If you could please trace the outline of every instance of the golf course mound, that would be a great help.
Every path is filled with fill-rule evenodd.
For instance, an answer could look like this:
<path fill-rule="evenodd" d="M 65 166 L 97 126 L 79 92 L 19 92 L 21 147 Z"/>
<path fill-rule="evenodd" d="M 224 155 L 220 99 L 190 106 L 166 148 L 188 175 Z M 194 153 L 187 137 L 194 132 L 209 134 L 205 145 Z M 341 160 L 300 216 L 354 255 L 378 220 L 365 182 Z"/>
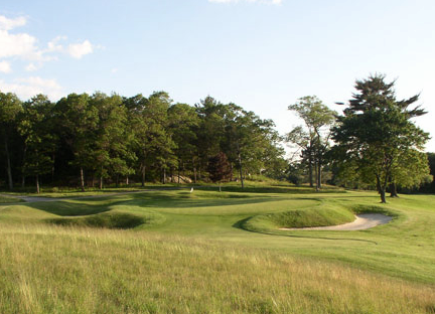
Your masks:
<path fill-rule="evenodd" d="M 84 217 L 64 218 L 52 219 L 48 221 L 57 225 L 64 226 L 95 227 L 93 228 L 121 229 L 132 229 L 144 225 L 154 225 L 159 223 L 164 220 L 164 216 L 156 213 L 148 213 L 148 214 L 139 216 L 134 214 L 118 212 L 107 212 L 99 214 Z"/>
<path fill-rule="evenodd" d="M 256 215 L 246 220 L 242 225 L 243 229 L 256 232 L 267 232 L 278 229 L 281 230 L 363 230 L 387 223 L 393 219 L 394 215 L 382 208 L 374 206 L 360 206 L 358 205 L 351 208 L 352 209 L 341 207 L 334 208 L 321 206 L 305 209 L 296 209 L 282 212 Z"/>

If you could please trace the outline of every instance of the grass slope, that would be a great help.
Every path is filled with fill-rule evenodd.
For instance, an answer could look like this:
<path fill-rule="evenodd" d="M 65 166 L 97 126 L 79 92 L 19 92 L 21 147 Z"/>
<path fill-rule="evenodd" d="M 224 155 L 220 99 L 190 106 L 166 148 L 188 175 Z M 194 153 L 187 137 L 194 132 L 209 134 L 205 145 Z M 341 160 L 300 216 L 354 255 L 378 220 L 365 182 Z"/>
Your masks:
<path fill-rule="evenodd" d="M 188 191 L 158 191 L 84 199 L 0 205 L 0 312 L 65 313 L 125 312 L 138 313 L 429 313 L 435 313 L 435 221 L 434 196 L 405 196 L 380 206 L 377 195 L 365 192 L 348 192 L 329 190 L 325 193 L 309 193 L 304 189 L 274 185 L 261 192 L 259 186 L 253 186 L 242 192 L 231 186 L 231 192 L 219 192 L 215 189 Z M 363 231 L 279 231 L 278 226 L 336 223 L 352 220 L 353 214 L 363 211 L 383 212 L 394 216 L 393 223 Z"/>

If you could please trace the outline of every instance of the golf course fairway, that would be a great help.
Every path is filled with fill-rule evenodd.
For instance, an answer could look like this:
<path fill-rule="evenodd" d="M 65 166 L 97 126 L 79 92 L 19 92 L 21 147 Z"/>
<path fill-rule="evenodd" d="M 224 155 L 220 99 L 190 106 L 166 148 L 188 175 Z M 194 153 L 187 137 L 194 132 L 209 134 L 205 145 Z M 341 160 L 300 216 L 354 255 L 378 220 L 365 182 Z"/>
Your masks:
<path fill-rule="evenodd" d="M 223 187 L 221 193 L 217 187 L 165 191 L 157 190 L 82 198 L 60 198 L 53 201 L 18 202 L 17 195 L 0 203 L 0 313 L 435 313 L 435 195 L 403 195 L 399 198 L 389 199 L 387 204 L 380 204 L 377 193 L 328 189 L 318 193 L 306 188 L 281 185 L 277 186 L 237 188 L 233 186 Z M 353 221 L 356 214 L 379 213 L 391 217 L 391 222 L 370 229 L 353 231 L 321 230 L 280 230 L 280 228 L 303 228 L 345 224 Z"/>

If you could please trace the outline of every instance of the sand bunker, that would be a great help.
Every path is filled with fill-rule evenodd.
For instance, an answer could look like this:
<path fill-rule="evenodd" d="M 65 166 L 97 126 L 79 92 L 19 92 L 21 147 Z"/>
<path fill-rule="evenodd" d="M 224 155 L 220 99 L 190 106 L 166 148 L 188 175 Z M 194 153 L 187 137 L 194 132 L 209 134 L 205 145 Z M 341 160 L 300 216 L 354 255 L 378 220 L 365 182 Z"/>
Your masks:
<path fill-rule="evenodd" d="M 356 220 L 350 223 L 340 225 L 321 227 L 294 228 L 280 228 L 280 230 L 327 230 L 348 231 L 363 230 L 371 228 L 388 223 L 392 220 L 392 217 L 382 214 L 359 214 L 355 216 Z"/>

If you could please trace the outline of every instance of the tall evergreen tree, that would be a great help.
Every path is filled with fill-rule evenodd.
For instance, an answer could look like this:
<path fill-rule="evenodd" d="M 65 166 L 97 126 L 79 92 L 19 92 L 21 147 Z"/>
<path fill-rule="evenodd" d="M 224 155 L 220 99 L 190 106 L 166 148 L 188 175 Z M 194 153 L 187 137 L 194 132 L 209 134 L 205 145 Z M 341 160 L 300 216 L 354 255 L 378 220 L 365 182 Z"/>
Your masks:
<path fill-rule="evenodd" d="M 59 120 L 62 124 L 62 138 L 67 143 L 74 155 L 74 160 L 70 163 L 80 170 L 80 184 L 82 191 L 85 191 L 85 177 L 84 173 L 85 169 L 93 169 L 95 163 L 94 156 L 94 148 L 96 131 L 98 126 L 99 119 L 97 107 L 90 105 L 89 99 L 89 95 L 85 94 L 70 94 L 57 102 L 55 108 Z"/>
<path fill-rule="evenodd" d="M 22 105 L 20 100 L 15 94 L 11 93 L 4 93 L 0 92 L 0 131 L 2 138 L 2 142 L 5 155 L 6 163 L 6 167 L 9 189 L 12 190 L 13 188 L 13 180 L 11 160 L 11 153 L 10 148 L 11 142 L 11 138 L 16 131 L 17 123 L 17 116 L 22 110 Z"/>
<path fill-rule="evenodd" d="M 52 169 L 54 160 L 53 158 L 58 140 L 57 134 L 53 133 L 51 129 L 50 113 L 54 106 L 45 95 L 38 95 L 23 104 L 23 111 L 20 116 L 18 129 L 23 138 L 24 146 L 23 181 L 27 175 L 34 175 L 36 180 L 36 190 L 39 195 L 40 189 L 40 176 L 49 173 Z"/>
<path fill-rule="evenodd" d="M 127 112 L 121 97 L 117 95 L 108 96 L 102 93 L 94 93 L 90 99 L 90 105 L 96 107 L 98 114 L 98 125 L 95 131 L 95 139 L 93 153 L 95 163 L 94 165 L 96 173 L 100 179 L 99 186 L 101 190 L 103 186 L 103 179 L 111 175 L 115 176 L 116 182 L 119 183 L 119 176 L 127 176 L 133 173 L 133 169 L 129 166 L 136 158 L 134 151 L 129 151 L 130 145 L 132 139 L 131 134 L 131 129 L 127 128 Z"/>
<path fill-rule="evenodd" d="M 358 174 L 363 181 L 370 184 L 375 183 L 381 198 L 381 202 L 386 203 L 385 195 L 388 184 L 395 183 L 404 186 L 418 185 L 429 172 L 427 157 L 422 151 L 430 135 L 414 125 L 410 118 L 422 115 L 426 112 L 419 107 L 408 108 L 418 100 L 418 94 L 408 99 L 397 101 L 393 88 L 395 83 L 385 83 L 385 77 L 381 75 L 374 75 L 365 80 L 357 81 L 356 86 L 357 91 L 343 115 L 338 118 L 338 126 L 334 128 L 333 140 L 338 144 L 334 149 L 338 161 L 337 165 L 343 171 L 349 173 L 349 169 Z"/>

